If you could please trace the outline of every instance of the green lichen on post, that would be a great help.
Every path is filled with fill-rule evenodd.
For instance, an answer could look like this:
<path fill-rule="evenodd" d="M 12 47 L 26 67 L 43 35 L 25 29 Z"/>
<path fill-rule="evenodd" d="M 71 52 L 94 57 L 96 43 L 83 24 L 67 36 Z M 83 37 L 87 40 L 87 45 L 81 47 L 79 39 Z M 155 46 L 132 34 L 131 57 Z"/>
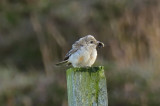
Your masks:
<path fill-rule="evenodd" d="M 100 66 L 99 67 L 95 67 L 79 68 L 71 68 L 67 70 L 67 82 L 68 96 L 68 100 L 69 106 L 108 106 L 107 90 L 106 85 L 106 80 L 104 72 L 104 67 Z"/>

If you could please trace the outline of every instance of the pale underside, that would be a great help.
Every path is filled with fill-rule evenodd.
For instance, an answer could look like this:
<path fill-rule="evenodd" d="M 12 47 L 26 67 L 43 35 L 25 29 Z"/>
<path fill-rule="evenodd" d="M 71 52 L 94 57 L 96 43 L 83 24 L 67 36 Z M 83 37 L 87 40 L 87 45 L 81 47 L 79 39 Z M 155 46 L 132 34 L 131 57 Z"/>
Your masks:
<path fill-rule="evenodd" d="M 94 63 L 97 57 L 97 50 L 95 49 L 87 49 L 83 47 L 82 48 L 78 50 L 69 57 L 68 61 L 71 63 L 72 63 L 73 67 L 81 67 L 92 66 Z"/>

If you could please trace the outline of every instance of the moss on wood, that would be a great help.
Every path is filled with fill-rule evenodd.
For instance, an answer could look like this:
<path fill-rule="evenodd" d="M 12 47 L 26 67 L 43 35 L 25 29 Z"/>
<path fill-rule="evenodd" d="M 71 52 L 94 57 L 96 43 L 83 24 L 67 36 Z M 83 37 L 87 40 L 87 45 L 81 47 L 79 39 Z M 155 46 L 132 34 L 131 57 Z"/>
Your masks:
<path fill-rule="evenodd" d="M 67 80 L 68 96 L 68 100 L 69 106 L 108 106 L 106 83 L 106 80 L 104 72 L 104 67 L 100 66 L 99 67 L 95 67 L 79 68 L 71 68 L 67 70 Z"/>

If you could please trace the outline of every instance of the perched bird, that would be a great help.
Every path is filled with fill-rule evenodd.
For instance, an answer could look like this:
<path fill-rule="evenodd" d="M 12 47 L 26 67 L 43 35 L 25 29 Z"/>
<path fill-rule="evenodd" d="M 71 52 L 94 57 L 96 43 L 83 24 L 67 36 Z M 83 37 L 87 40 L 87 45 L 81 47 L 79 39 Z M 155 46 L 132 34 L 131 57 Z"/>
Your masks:
<path fill-rule="evenodd" d="M 93 65 L 97 57 L 97 50 L 95 49 L 104 47 L 104 44 L 102 42 L 98 41 L 91 35 L 87 35 L 87 36 L 81 38 L 72 45 L 72 49 L 67 53 L 64 59 L 65 60 L 56 64 L 57 66 L 65 64 L 66 65 L 71 65 L 71 63 L 73 67 L 86 67 L 90 66 L 89 67 Z"/>

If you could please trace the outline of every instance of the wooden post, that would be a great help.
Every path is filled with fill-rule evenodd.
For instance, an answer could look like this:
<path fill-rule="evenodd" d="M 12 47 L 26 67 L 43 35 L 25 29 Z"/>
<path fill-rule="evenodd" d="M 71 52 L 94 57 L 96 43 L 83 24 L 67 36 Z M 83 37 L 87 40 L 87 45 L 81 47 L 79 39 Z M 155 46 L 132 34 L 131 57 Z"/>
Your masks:
<path fill-rule="evenodd" d="M 67 70 L 67 80 L 68 98 L 68 102 L 69 106 L 108 106 L 107 88 L 106 87 L 106 80 L 104 72 L 104 67 L 100 66 L 99 67 L 95 67 L 81 68 L 71 68 Z"/>

